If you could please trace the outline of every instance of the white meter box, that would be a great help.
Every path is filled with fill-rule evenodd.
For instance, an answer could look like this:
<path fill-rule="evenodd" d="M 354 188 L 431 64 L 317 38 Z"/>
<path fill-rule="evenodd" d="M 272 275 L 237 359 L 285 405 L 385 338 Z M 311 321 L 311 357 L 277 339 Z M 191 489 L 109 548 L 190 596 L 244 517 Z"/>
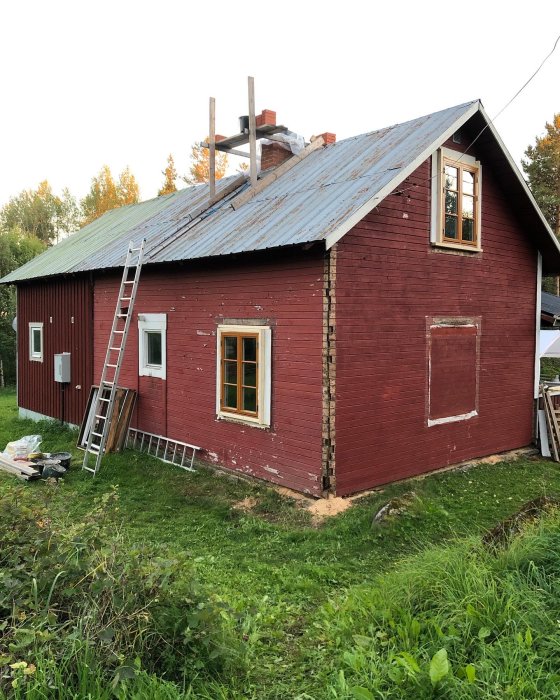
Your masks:
<path fill-rule="evenodd" d="M 71 380 L 71 354 L 66 352 L 64 353 L 54 355 L 54 378 L 56 382 L 65 383 L 69 383 Z"/>

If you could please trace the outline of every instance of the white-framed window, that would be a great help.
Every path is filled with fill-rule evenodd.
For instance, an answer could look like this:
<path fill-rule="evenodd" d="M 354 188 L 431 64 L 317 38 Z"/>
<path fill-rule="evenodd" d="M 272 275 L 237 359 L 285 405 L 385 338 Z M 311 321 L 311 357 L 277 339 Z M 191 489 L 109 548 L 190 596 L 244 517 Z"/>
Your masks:
<path fill-rule="evenodd" d="M 432 245 L 457 249 L 464 251 L 481 252 L 481 212 L 482 168 L 480 162 L 473 157 L 447 148 L 442 148 L 432 155 L 431 237 Z"/>
<path fill-rule="evenodd" d="M 217 368 L 216 391 L 216 411 L 218 418 L 238 421 L 262 427 L 270 427 L 271 399 L 271 330 L 268 326 L 240 325 L 223 325 L 217 327 Z"/>
<path fill-rule="evenodd" d="M 43 362 L 43 322 L 29 322 L 29 360 Z"/>
<path fill-rule="evenodd" d="M 138 314 L 139 361 L 139 375 L 155 377 L 166 379 L 166 340 L 167 318 L 166 314 Z"/>

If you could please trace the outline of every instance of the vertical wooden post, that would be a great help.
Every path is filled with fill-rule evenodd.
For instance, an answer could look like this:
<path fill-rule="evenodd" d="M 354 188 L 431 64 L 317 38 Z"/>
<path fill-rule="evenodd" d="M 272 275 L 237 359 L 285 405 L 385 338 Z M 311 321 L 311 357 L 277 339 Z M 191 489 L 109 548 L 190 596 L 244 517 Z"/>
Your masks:
<path fill-rule="evenodd" d="M 257 182 L 256 144 L 256 127 L 255 108 L 254 85 L 254 78 L 249 76 L 248 79 L 249 116 L 249 135 L 250 157 L 250 174 L 251 186 L 255 186 Z"/>
<path fill-rule="evenodd" d="M 209 186 L 210 190 L 209 195 L 211 204 L 214 199 L 216 190 L 216 166 L 215 131 L 215 98 L 210 97 L 209 104 Z"/>

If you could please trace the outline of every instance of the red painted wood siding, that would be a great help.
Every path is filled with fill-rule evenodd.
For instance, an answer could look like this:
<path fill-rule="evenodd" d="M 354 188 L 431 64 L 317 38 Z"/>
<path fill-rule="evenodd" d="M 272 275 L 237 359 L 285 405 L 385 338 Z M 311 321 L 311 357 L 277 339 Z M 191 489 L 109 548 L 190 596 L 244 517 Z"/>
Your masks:
<path fill-rule="evenodd" d="M 88 279 L 84 277 L 54 280 L 18 285 L 17 303 L 18 335 L 18 405 L 22 407 L 56 419 L 62 419 L 61 385 L 54 381 L 54 353 L 71 352 L 71 383 L 65 386 L 65 421 L 81 425 L 92 379 L 93 301 L 92 287 Z M 43 362 L 33 361 L 29 359 L 29 322 L 43 322 Z"/>
<path fill-rule="evenodd" d="M 482 254 L 467 255 L 433 250 L 430 245 L 430 161 L 425 162 L 403 185 L 410 188 L 403 195 L 391 195 L 338 243 L 336 293 L 336 492 L 343 495 L 469 459 L 527 445 L 532 437 L 537 252 L 524 231 L 520 230 L 506 196 L 482 159 Z M 427 319 L 449 316 L 481 318 L 479 382 L 479 416 L 463 421 L 427 427 Z"/>
<path fill-rule="evenodd" d="M 144 266 L 119 384 L 139 390 L 139 400 L 134 424 L 141 429 L 199 445 L 204 449 L 203 458 L 219 465 L 316 495 L 321 493 L 323 254 L 298 252 L 290 256 L 273 254 L 253 262 L 240 260 L 188 267 L 170 267 L 158 273 Z M 272 427 L 265 429 L 216 420 L 216 328 L 221 319 L 267 319 L 272 330 Z M 167 313 L 167 380 L 138 376 L 138 313 Z M 116 277 L 98 277 L 95 286 L 95 381 L 99 380 L 119 282 Z"/>

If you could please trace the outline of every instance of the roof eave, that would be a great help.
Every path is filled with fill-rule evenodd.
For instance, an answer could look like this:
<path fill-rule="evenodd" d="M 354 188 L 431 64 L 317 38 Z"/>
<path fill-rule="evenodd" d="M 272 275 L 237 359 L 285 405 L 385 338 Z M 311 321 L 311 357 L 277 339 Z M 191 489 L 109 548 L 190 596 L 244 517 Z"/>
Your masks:
<path fill-rule="evenodd" d="M 326 248 L 329 249 L 337 242 L 408 177 L 446 141 L 458 130 L 476 114 L 480 114 L 506 160 L 512 172 L 527 198 L 535 215 L 540 231 L 538 235 L 537 247 L 543 254 L 543 274 L 552 274 L 560 272 L 560 243 L 545 218 L 521 173 L 479 100 L 477 100 L 456 120 L 412 161 L 407 167 L 400 170 L 388 184 L 327 236 L 325 240 Z"/>
<path fill-rule="evenodd" d="M 427 147 L 410 163 L 404 168 L 398 171 L 394 178 L 385 186 L 326 237 L 326 248 L 329 249 L 380 203 L 397 187 L 408 177 L 448 139 L 475 114 L 479 111 L 480 101 L 475 101 L 466 111 L 433 142 Z"/>
<path fill-rule="evenodd" d="M 536 201 L 523 176 L 489 117 L 482 106 L 480 104 L 480 113 L 487 125 L 490 132 L 494 138 L 507 161 L 518 182 L 531 205 L 538 222 L 542 228 L 543 241 L 537 245 L 538 249 L 543 253 L 543 274 L 551 274 L 560 272 L 560 243 L 554 233 Z"/>

